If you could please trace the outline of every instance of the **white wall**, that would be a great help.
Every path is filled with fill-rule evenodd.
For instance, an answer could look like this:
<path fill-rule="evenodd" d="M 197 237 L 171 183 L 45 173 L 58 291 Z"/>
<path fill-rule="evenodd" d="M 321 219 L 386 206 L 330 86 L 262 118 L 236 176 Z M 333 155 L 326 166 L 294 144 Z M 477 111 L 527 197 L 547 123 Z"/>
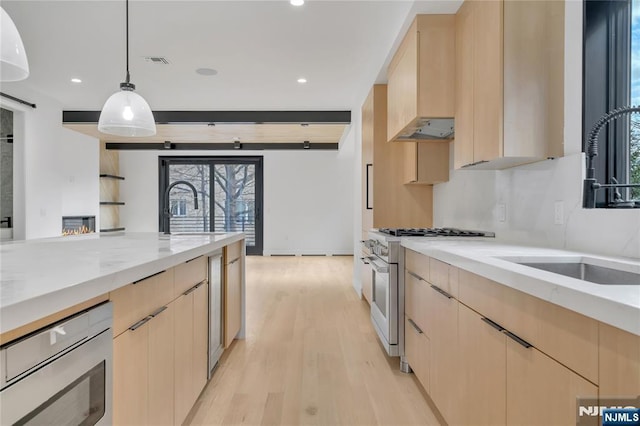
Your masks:
<path fill-rule="evenodd" d="M 636 258 L 640 258 L 640 210 L 581 209 L 581 193 L 585 162 L 581 147 L 582 73 L 582 1 L 570 0 L 566 6 L 565 52 L 565 157 L 501 171 L 452 171 L 449 182 L 434 186 L 434 226 L 448 226 L 495 231 L 499 239 L 525 244 L 539 245 Z M 563 224 L 555 224 L 554 217 L 556 202 L 564 208 Z M 498 220 L 498 204 L 505 204 L 507 213 L 505 222 Z"/>
<path fill-rule="evenodd" d="M 264 156 L 264 254 L 349 254 L 353 252 L 353 159 L 355 152 L 353 136 L 349 134 L 342 143 L 339 151 L 191 151 L 173 152 L 169 155 L 195 155 L 210 156 L 237 155 Z M 126 205 L 120 209 L 121 223 L 128 231 L 158 232 L 158 156 L 170 154 L 160 151 L 120 151 L 120 173 L 127 178 L 120 186 L 121 196 Z"/>
<path fill-rule="evenodd" d="M 58 102 L 40 93 L 32 91 L 20 83 L 3 84 L 3 92 L 36 104 L 36 110 L 0 97 L 0 104 L 4 108 L 14 111 L 14 239 L 28 239 L 61 236 L 62 215 L 92 215 L 99 219 L 99 145 L 97 139 L 89 137 L 62 127 L 62 107 Z"/>

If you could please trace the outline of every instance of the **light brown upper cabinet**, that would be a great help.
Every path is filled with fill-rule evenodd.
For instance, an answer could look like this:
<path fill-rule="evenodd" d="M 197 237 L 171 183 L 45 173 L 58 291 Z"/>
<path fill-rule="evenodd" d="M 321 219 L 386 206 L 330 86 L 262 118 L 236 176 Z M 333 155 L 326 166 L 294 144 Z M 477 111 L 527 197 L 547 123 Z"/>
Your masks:
<path fill-rule="evenodd" d="M 363 184 L 362 215 L 363 237 L 370 228 L 391 227 L 432 227 L 432 185 L 405 185 L 416 177 L 407 177 L 406 164 L 410 162 L 415 173 L 421 173 L 416 170 L 421 161 L 415 157 L 420 154 L 416 151 L 415 143 L 387 143 L 387 85 L 374 85 L 362 107 L 362 168 Z M 434 176 L 423 173 L 419 176 Z M 444 144 L 448 149 L 448 144 Z"/>
<path fill-rule="evenodd" d="M 564 1 L 548 0 L 471 1 L 466 0 L 456 14 L 455 127 L 454 168 L 501 169 L 563 155 L 564 87 Z"/>
<path fill-rule="evenodd" d="M 417 15 L 388 67 L 388 98 L 387 141 L 441 140 L 450 141 L 453 133 L 453 120 L 455 109 L 455 15 Z"/>

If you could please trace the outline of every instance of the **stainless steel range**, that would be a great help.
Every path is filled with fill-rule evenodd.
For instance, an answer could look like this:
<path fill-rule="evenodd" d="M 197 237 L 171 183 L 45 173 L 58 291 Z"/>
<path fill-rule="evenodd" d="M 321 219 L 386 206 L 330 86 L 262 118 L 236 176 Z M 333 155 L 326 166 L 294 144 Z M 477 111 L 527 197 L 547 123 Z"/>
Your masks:
<path fill-rule="evenodd" d="M 383 228 L 368 232 L 369 239 L 362 242 L 362 261 L 371 265 L 372 285 L 371 319 L 381 342 L 389 356 L 401 356 L 401 370 L 405 372 L 409 371 L 407 363 L 403 361 L 404 347 L 404 332 L 400 319 L 404 317 L 404 288 L 403 275 L 399 270 L 404 267 L 404 253 L 400 245 L 401 237 L 450 238 L 456 238 L 463 239 L 476 237 L 480 238 L 495 237 L 495 234 L 491 232 L 464 230 L 453 228 Z"/>

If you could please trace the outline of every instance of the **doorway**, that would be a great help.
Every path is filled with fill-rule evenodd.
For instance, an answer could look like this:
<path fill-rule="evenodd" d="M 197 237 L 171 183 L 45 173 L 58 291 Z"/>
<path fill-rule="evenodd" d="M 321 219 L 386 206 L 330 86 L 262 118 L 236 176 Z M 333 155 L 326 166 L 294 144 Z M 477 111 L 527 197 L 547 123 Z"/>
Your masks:
<path fill-rule="evenodd" d="M 232 157 L 159 157 L 159 164 L 159 231 L 164 232 L 167 224 L 171 232 L 191 233 L 212 232 L 244 232 L 246 236 L 246 250 L 248 255 L 262 255 L 263 249 L 263 157 L 236 156 Z M 177 181 L 186 181 L 195 188 L 198 199 L 198 209 L 195 209 L 193 191 L 187 184 L 179 184 L 172 187 L 167 198 L 166 193 L 167 187 Z"/>

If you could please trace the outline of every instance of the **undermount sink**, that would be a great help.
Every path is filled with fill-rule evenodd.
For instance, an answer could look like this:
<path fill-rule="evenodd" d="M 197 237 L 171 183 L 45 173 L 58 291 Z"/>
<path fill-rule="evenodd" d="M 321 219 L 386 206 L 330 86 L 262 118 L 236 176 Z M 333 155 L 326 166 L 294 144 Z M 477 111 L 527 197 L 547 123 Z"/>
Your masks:
<path fill-rule="evenodd" d="M 640 268 L 629 265 L 598 259 L 594 259 L 583 257 L 568 260 L 564 258 L 556 260 L 548 257 L 542 258 L 528 257 L 499 257 L 501 259 L 516 263 L 521 265 L 546 271 L 581 280 L 603 285 L 640 285 Z M 633 273 L 632 269 L 639 270 Z M 601 265 L 606 263 L 608 266 Z"/>

